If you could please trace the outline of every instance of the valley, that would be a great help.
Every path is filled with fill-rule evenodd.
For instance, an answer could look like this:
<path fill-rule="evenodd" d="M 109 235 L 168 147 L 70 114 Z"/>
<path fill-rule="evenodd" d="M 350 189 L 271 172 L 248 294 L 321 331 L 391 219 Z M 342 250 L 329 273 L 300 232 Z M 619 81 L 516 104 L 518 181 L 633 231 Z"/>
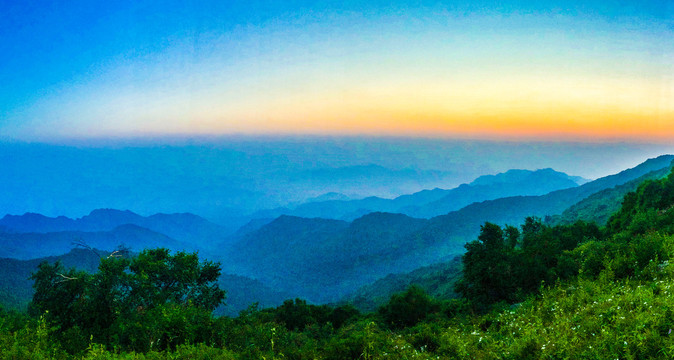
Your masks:
<path fill-rule="evenodd" d="M 225 312 L 232 317 L 256 301 L 265 306 L 279 305 L 288 298 L 303 298 L 315 304 L 340 303 L 358 297 L 358 292 L 390 276 L 406 276 L 421 268 L 449 263 L 465 251 L 464 244 L 476 238 L 483 223 L 492 222 L 503 226 L 522 223 L 527 216 L 535 216 L 554 224 L 565 218 L 589 220 L 606 219 L 617 209 L 623 196 L 645 180 L 660 178 L 668 174 L 674 156 L 667 155 L 648 160 L 633 168 L 593 181 L 587 181 L 550 170 L 526 171 L 520 170 L 480 177 L 470 183 L 448 190 L 434 189 L 392 199 L 335 200 L 319 201 L 300 205 L 290 213 L 302 213 L 304 217 L 284 214 L 268 218 L 275 210 L 253 213 L 248 223 L 235 232 L 227 231 L 229 227 L 190 213 L 142 216 L 127 210 L 98 209 L 81 218 L 49 217 L 38 214 L 7 215 L 0 219 L 0 240 L 3 244 L 0 254 L 4 262 L 23 260 L 21 278 L 27 278 L 41 257 L 68 256 L 72 259 L 69 265 L 91 270 L 89 253 L 81 251 L 84 245 L 107 253 L 122 248 L 135 253 L 147 248 L 163 247 L 176 251 L 198 251 L 201 257 L 220 262 L 224 275 L 221 284 L 230 293 Z M 417 218 L 401 213 L 379 211 L 441 207 L 442 202 L 459 208 L 431 218 Z M 11 302 L 16 308 L 24 308 L 30 299 L 30 282 L 21 283 L 21 292 Z M 371 310 L 373 305 L 405 286 L 399 285 L 368 300 L 361 299 L 361 308 Z M 366 212 L 352 220 L 339 220 L 345 213 Z M 591 218 L 582 218 L 577 211 L 592 206 Z M 0 276 L 9 280 L 16 276 Z"/>

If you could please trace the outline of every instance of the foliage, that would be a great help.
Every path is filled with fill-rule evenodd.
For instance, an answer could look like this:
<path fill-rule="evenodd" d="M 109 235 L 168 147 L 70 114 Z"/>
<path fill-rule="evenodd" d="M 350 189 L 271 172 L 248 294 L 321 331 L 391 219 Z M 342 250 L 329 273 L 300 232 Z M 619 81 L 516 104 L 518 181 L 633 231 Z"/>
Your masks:
<path fill-rule="evenodd" d="M 323 326 L 329 324 L 334 328 L 338 329 L 344 325 L 348 320 L 361 314 L 352 306 L 348 305 L 333 308 L 326 305 L 317 306 L 315 305 L 307 305 L 306 301 L 299 299 L 287 300 L 274 311 L 275 319 L 279 324 L 283 324 L 287 329 L 292 331 L 297 330 L 301 331 L 310 325 L 314 325 Z"/>
<path fill-rule="evenodd" d="M 42 263 L 33 275 L 35 294 L 30 305 L 30 313 L 35 316 L 44 314 L 48 323 L 59 329 L 58 335 L 67 351 L 76 352 L 82 350 L 93 338 L 99 343 L 137 351 L 172 348 L 186 342 L 202 342 L 209 339 L 212 331 L 208 325 L 212 320 L 211 312 L 224 298 L 224 293 L 215 283 L 220 273 L 219 265 L 209 262 L 200 263 L 197 255 L 179 252 L 172 256 L 167 249 L 144 250 L 133 259 L 112 256 L 101 261 L 98 272 L 93 274 L 72 269 L 65 270 L 59 262 L 52 264 Z"/>
<path fill-rule="evenodd" d="M 588 358 L 633 359 L 670 359 L 674 357 L 674 270 L 671 264 L 674 254 L 674 172 L 666 179 L 645 182 L 625 198 L 622 207 L 603 228 L 584 222 L 554 226 L 546 225 L 536 218 L 528 218 L 519 229 L 484 223 L 478 239 L 466 245 L 463 279 L 458 286 L 464 298 L 448 300 L 434 299 L 417 286 L 393 295 L 375 314 L 360 314 L 350 306 L 335 307 L 312 305 L 301 299 L 288 300 L 278 307 L 261 310 L 254 306 L 234 318 L 211 316 L 222 292 L 213 284 L 220 270 L 212 263 L 201 264 L 194 255 L 180 253 L 174 256 L 163 250 L 149 251 L 134 259 L 105 259 L 96 274 L 64 269 L 60 264 L 42 264 L 34 276 L 37 292 L 30 309 L 31 316 L 0 310 L 0 359 L 445 359 L 565 359 Z"/>
<path fill-rule="evenodd" d="M 380 308 L 379 312 L 383 318 L 384 322 L 389 326 L 395 328 L 403 328 L 415 325 L 426 318 L 429 314 L 439 311 L 439 304 L 429 296 L 420 288 L 416 286 L 411 286 L 408 290 L 402 293 L 393 295 L 388 303 Z"/>
<path fill-rule="evenodd" d="M 521 227 L 521 231 L 509 225 L 504 229 L 495 224 L 487 223 L 482 227 L 480 235 L 477 240 L 466 244 L 466 252 L 463 257 L 463 279 L 457 283 L 456 288 L 463 296 L 471 301 L 477 310 L 485 312 L 492 304 L 500 302 L 513 303 L 523 300 L 527 295 L 537 291 L 542 282 L 550 283 L 560 279 L 565 279 L 576 275 L 579 270 L 573 263 L 569 263 L 568 252 L 576 248 L 579 243 L 598 239 L 602 236 L 599 228 L 595 225 L 580 221 L 571 225 L 547 226 L 538 218 L 529 217 Z"/>
<path fill-rule="evenodd" d="M 366 312 L 372 312 L 385 305 L 390 299 L 393 294 L 399 293 L 414 285 L 422 289 L 428 294 L 434 298 L 447 300 L 457 298 L 459 295 L 454 291 L 455 284 L 462 276 L 461 269 L 462 271 L 461 257 L 457 256 L 452 260 L 420 268 L 408 273 L 398 274 L 391 274 L 369 285 L 363 287 L 356 292 L 345 299 L 348 303 L 353 304 L 358 310 Z"/>
<path fill-rule="evenodd" d="M 622 202 L 626 194 L 636 191 L 639 185 L 647 180 L 659 179 L 667 176 L 670 171 L 671 166 L 654 171 L 648 173 L 640 177 L 620 185 L 600 191 L 589 196 L 565 210 L 562 214 L 553 216 L 551 220 L 551 225 L 571 224 L 579 220 L 596 223 L 603 226 L 608 222 L 609 218 L 621 208 Z"/>

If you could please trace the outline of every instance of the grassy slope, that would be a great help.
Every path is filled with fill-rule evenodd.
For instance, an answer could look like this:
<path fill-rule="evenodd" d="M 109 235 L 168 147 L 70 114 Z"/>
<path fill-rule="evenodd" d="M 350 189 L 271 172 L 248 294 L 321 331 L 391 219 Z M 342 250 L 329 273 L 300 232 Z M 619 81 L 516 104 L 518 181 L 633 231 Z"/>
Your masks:
<path fill-rule="evenodd" d="M 659 272 L 656 277 L 645 280 L 629 280 L 615 281 L 608 275 L 597 281 L 578 280 L 547 289 L 537 298 L 531 298 L 515 311 L 505 311 L 481 317 L 468 326 L 453 326 L 443 332 L 439 353 L 453 358 L 468 359 L 576 358 L 617 359 L 655 358 L 670 359 L 674 356 L 674 336 L 670 336 L 674 325 L 674 280 L 671 266 Z"/>

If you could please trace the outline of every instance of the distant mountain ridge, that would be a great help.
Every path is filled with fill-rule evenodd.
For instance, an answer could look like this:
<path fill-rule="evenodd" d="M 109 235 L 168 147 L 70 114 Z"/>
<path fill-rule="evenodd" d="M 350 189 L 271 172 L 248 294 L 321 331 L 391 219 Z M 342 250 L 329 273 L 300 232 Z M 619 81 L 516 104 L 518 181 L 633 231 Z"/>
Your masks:
<path fill-rule="evenodd" d="M 513 196 L 536 196 L 546 194 L 553 191 L 578 187 L 580 183 L 587 183 L 585 179 L 570 176 L 564 173 L 558 172 L 548 168 L 535 171 L 521 170 L 510 170 L 504 173 L 479 177 L 468 185 L 463 185 L 458 188 L 447 191 L 445 196 L 435 201 L 419 206 L 413 206 L 402 209 L 404 213 L 414 217 L 429 218 L 446 214 L 452 211 L 458 210 L 473 203 Z"/>
<path fill-rule="evenodd" d="M 560 224 L 569 224 L 579 220 L 594 222 L 600 225 L 605 225 L 611 215 L 620 209 L 624 196 L 628 193 L 636 190 L 641 183 L 647 180 L 654 180 L 666 177 L 670 173 L 670 168 L 663 168 L 648 173 L 636 179 L 620 185 L 597 192 L 566 209 L 562 214 L 554 216 L 550 220 L 551 224 L 555 225 Z"/>
<path fill-rule="evenodd" d="M 674 160 L 674 155 L 664 155 L 648 160 L 633 168 L 625 170 L 617 174 L 604 177 L 577 187 L 556 191 L 540 196 L 519 196 L 495 199 L 472 204 L 453 212 L 430 219 L 431 225 L 427 228 L 428 233 L 421 236 L 428 237 L 441 232 L 449 236 L 476 237 L 480 226 L 487 221 L 502 225 L 509 224 L 514 225 L 521 224 L 527 216 L 536 216 L 545 219 L 546 217 L 560 214 L 570 207 L 595 193 L 622 185 L 654 171 L 671 168 Z"/>
<path fill-rule="evenodd" d="M 32 213 L 21 215 L 7 215 L 0 219 L 0 229 L 7 233 L 42 233 L 69 232 L 113 232 L 121 226 L 130 225 L 141 227 L 153 232 L 162 234 L 177 241 L 190 248 L 203 248 L 215 243 L 219 243 L 225 238 L 226 230 L 222 227 L 196 215 L 187 213 L 169 214 L 157 214 L 145 217 L 127 210 L 103 209 L 97 209 L 82 218 L 74 219 L 62 216 L 53 218 L 38 214 Z"/>
<path fill-rule="evenodd" d="M 518 169 L 512 169 L 505 172 L 493 175 L 483 175 L 472 181 L 469 185 L 475 186 L 522 182 L 529 181 L 532 177 L 536 180 L 541 180 L 547 177 L 549 179 L 555 179 L 559 181 L 569 180 L 578 186 L 591 181 L 578 176 L 571 176 L 565 173 L 556 171 L 551 168 L 545 168 L 534 171 Z"/>
<path fill-rule="evenodd" d="M 148 248 L 165 247 L 176 250 L 181 249 L 194 250 L 191 245 L 180 242 L 165 235 L 136 225 L 126 224 L 117 227 L 110 231 L 96 231 L 92 232 L 74 231 L 64 231 L 45 233 L 0 233 L 0 257 L 12 258 L 25 260 L 67 253 L 71 250 L 78 247 L 78 242 L 90 247 L 108 251 L 112 251 L 121 246 L 127 247 L 135 252 Z"/>
<path fill-rule="evenodd" d="M 98 209 L 79 219 L 61 217 L 51 218 L 35 214 L 0 218 L 0 240 L 3 244 L 0 255 L 26 258 L 67 252 L 78 237 L 91 246 L 107 250 L 120 243 L 135 246 L 186 248 L 186 244 L 212 247 L 217 250 L 207 258 L 222 261 L 223 272 L 248 278 L 243 291 L 257 291 L 271 302 L 279 300 L 276 296 L 301 297 L 316 303 L 336 302 L 364 286 L 392 274 L 410 272 L 431 264 L 446 262 L 463 252 L 465 242 L 474 239 L 485 221 L 518 226 L 526 216 L 555 216 L 595 194 L 624 185 L 654 172 L 665 171 L 671 167 L 674 156 L 666 155 L 645 162 L 631 169 L 590 182 L 535 196 L 514 196 L 472 203 L 460 209 L 427 219 L 414 218 L 400 213 L 370 212 L 351 221 L 285 215 L 250 223 L 233 238 L 219 237 L 220 227 L 192 214 L 161 214 L 145 217 L 129 211 Z M 559 180 L 552 187 L 575 182 L 566 175 L 546 169 L 534 172 L 514 171 L 499 177 L 484 177 L 474 185 L 467 185 L 451 190 L 431 190 L 406 196 L 400 202 L 409 205 L 418 196 L 431 204 L 452 195 L 455 203 L 472 191 L 481 192 L 483 196 L 494 196 L 487 189 L 507 188 L 525 182 L 543 182 L 551 176 Z M 364 200 L 381 201 L 387 199 L 369 198 Z"/>
<path fill-rule="evenodd" d="M 281 208 L 257 212 L 253 217 L 260 218 L 273 218 L 282 215 L 289 215 L 301 217 L 317 217 L 337 219 L 350 221 L 370 212 L 381 212 L 400 213 L 414 217 L 429 218 L 447 213 L 461 208 L 472 203 L 516 195 L 541 195 L 556 190 L 575 187 L 588 181 L 579 177 L 574 177 L 548 168 L 534 171 L 528 170 L 510 170 L 504 173 L 482 176 L 471 182 L 450 190 L 441 189 L 425 190 L 412 194 L 400 196 L 394 199 L 386 199 L 378 197 L 369 197 L 357 200 L 348 200 L 334 199 L 323 201 L 313 201 L 299 205 L 294 208 Z"/>
<path fill-rule="evenodd" d="M 405 215 L 377 212 L 366 215 L 351 222 L 313 218 L 303 218 L 284 215 L 268 224 L 253 229 L 235 242 L 231 247 L 222 246 L 224 262 L 245 276 L 253 277 L 268 285 L 316 302 L 331 302 L 352 293 L 360 287 L 392 273 L 406 272 L 435 263 L 446 261 L 463 252 L 464 243 L 475 238 L 486 221 L 502 224 L 520 225 L 527 216 L 545 217 L 560 214 L 566 209 L 593 194 L 629 182 L 653 171 L 671 167 L 674 156 L 668 155 L 648 160 L 634 168 L 587 183 L 537 196 L 516 196 L 474 203 L 459 210 L 429 219 L 416 219 Z"/>

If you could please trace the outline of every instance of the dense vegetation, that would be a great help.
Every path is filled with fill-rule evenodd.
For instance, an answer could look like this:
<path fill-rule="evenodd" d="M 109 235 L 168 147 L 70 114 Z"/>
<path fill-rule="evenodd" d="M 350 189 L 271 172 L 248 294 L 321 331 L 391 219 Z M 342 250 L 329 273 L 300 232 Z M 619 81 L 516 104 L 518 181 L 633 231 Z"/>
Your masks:
<path fill-rule="evenodd" d="M 412 284 L 420 288 L 433 297 L 441 299 L 452 299 L 458 297 L 455 287 L 456 282 L 461 278 L 461 257 L 458 256 L 450 261 L 436 264 L 420 268 L 408 273 L 396 274 L 391 274 L 371 284 L 362 287 L 357 291 L 344 299 L 341 303 L 346 303 L 351 304 L 359 310 L 365 312 L 373 312 L 388 302 L 393 294 L 400 293 L 404 291 Z"/>
<path fill-rule="evenodd" d="M 234 318 L 214 317 L 211 312 L 224 295 L 213 281 L 219 272 L 218 264 L 200 262 L 194 254 L 179 253 L 172 255 L 166 250 L 149 250 L 132 259 L 112 257 L 103 261 L 95 274 L 63 269 L 60 265 L 43 264 L 34 276 L 37 291 L 29 314 L 3 313 L 0 317 L 0 359 L 42 358 L 129 359 L 191 358 L 200 359 L 436 359 L 440 358 L 479 359 L 524 359 L 555 358 L 668 359 L 674 357 L 674 269 L 670 265 L 674 255 L 674 171 L 667 178 L 642 182 L 636 191 L 625 196 L 622 206 L 602 227 L 586 222 L 551 226 L 531 217 L 520 228 L 484 223 L 477 239 L 467 244 L 463 261 L 463 276 L 455 288 L 463 297 L 451 300 L 434 299 L 417 286 L 395 295 L 374 313 L 362 314 L 350 306 L 315 306 L 298 299 L 287 301 L 279 307 L 261 310 L 253 307 Z"/>
<path fill-rule="evenodd" d="M 651 180 L 660 179 L 668 175 L 670 167 L 666 167 L 648 173 L 635 179 L 614 187 L 603 190 L 589 196 L 565 210 L 562 214 L 553 216 L 552 215 L 550 223 L 555 224 L 570 224 L 580 220 L 594 222 L 600 225 L 605 225 L 610 217 L 621 208 L 623 198 L 627 193 L 635 191 L 641 183 L 647 180 Z"/>
<path fill-rule="evenodd" d="M 298 294 L 310 301 L 321 303 L 339 302 L 345 296 L 391 273 L 409 272 L 422 267 L 450 260 L 464 252 L 463 244 L 479 235 L 480 226 L 487 221 L 500 225 L 521 223 L 528 216 L 544 217 L 559 213 L 591 195 L 606 189 L 611 189 L 655 171 L 670 167 L 673 156 L 663 156 L 645 162 L 637 167 L 581 185 L 538 196 L 516 196 L 474 203 L 459 210 L 429 219 L 415 219 L 401 214 L 381 213 L 370 213 L 351 222 L 314 218 L 283 216 L 247 233 L 229 245 L 223 243 L 221 256 L 225 272 L 256 278 L 270 287 L 290 293 Z M 473 193 L 464 186 L 454 190 L 451 199 L 458 200 L 460 194 Z"/>
<path fill-rule="evenodd" d="M 311 213 L 312 219 L 287 216 L 251 222 L 229 237 L 224 228 L 198 216 L 189 214 L 157 214 L 145 217 L 128 211 L 98 209 L 79 219 L 28 214 L 2 217 L 0 223 L 0 303 L 10 308 L 25 309 L 33 294 L 31 283 L 26 280 L 37 265 L 35 257 L 62 255 L 72 248 L 74 238 L 94 248 L 110 251 L 122 244 L 134 251 L 161 246 L 173 250 L 199 251 L 201 257 L 221 262 L 223 275 L 219 279 L 220 287 L 229 291 L 227 306 L 219 308 L 215 313 L 234 316 L 257 300 L 262 307 L 279 306 L 285 299 L 299 297 L 314 303 L 340 303 L 350 295 L 363 296 L 353 302 L 361 309 L 370 311 L 386 302 L 393 292 L 404 290 L 413 279 L 435 297 L 453 296 L 452 283 L 457 274 L 449 269 L 434 272 L 438 282 L 414 278 L 418 275 L 394 278 L 395 283 L 378 283 L 376 288 L 363 289 L 390 274 L 401 274 L 451 260 L 465 251 L 463 245 L 479 235 L 480 226 L 487 221 L 501 225 L 522 223 L 527 216 L 545 217 L 558 213 L 590 195 L 594 200 L 564 218 L 571 224 L 578 218 L 606 222 L 609 215 L 617 210 L 626 189 L 636 190 L 636 182 L 625 188 L 622 184 L 670 166 L 673 156 L 665 155 L 645 162 L 634 168 L 578 186 L 539 196 L 518 196 L 476 203 L 459 210 L 429 219 L 414 219 L 400 214 L 374 213 L 358 206 L 359 219 L 349 222 L 313 218 L 321 213 Z M 549 190 L 552 183 L 567 186 L 575 180 L 551 170 L 515 171 L 479 178 L 472 183 L 452 190 L 435 189 L 401 197 L 393 201 L 404 207 L 433 203 L 433 209 L 443 209 L 437 201 L 441 199 L 455 206 L 503 195 L 540 193 Z M 449 281 L 440 282 L 445 274 Z"/>

